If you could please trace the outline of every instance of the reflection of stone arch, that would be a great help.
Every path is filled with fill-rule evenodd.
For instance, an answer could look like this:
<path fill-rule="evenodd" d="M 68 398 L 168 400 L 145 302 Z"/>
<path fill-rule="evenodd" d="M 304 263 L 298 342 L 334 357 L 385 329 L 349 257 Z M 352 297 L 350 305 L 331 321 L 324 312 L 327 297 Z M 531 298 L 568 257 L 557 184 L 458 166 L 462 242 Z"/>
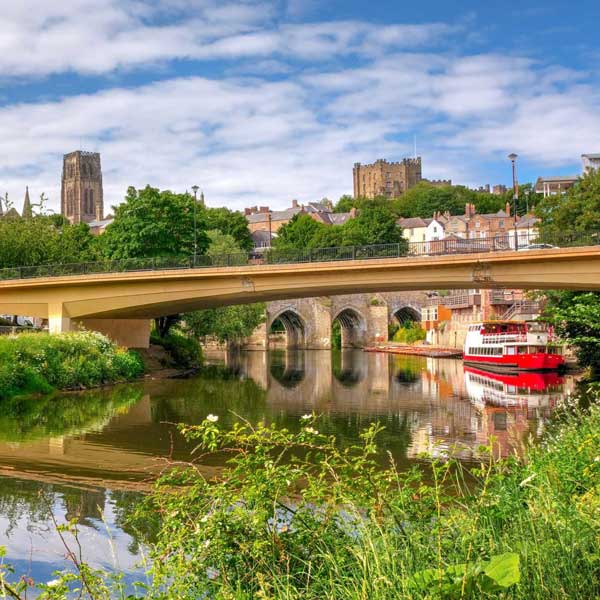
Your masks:
<path fill-rule="evenodd" d="M 400 326 L 410 323 L 421 323 L 421 309 L 413 305 L 405 304 L 393 308 L 391 312 L 391 318 L 395 320 Z"/>
<path fill-rule="evenodd" d="M 364 361 L 360 360 L 363 353 L 355 350 L 344 350 L 338 353 L 335 353 L 332 362 L 332 369 L 335 379 L 346 388 L 353 388 L 364 380 L 366 375 L 364 368 Z"/>
<path fill-rule="evenodd" d="M 283 387 L 289 389 L 295 388 L 305 380 L 305 358 L 304 353 L 291 351 L 274 351 L 269 358 L 269 371 L 271 376 Z"/>
<path fill-rule="evenodd" d="M 342 342 L 342 348 L 361 347 L 365 345 L 365 340 L 367 328 L 365 317 L 355 308 L 351 306 L 346 306 L 337 312 L 337 313 L 332 319 L 333 324 L 336 320 L 341 324 Z"/>
<path fill-rule="evenodd" d="M 290 308 L 285 308 L 278 313 L 269 321 L 268 332 L 271 333 L 273 326 L 276 322 L 280 322 L 284 329 L 286 338 L 286 347 L 291 348 L 301 348 L 306 346 L 306 326 L 305 321 L 298 312 Z"/>

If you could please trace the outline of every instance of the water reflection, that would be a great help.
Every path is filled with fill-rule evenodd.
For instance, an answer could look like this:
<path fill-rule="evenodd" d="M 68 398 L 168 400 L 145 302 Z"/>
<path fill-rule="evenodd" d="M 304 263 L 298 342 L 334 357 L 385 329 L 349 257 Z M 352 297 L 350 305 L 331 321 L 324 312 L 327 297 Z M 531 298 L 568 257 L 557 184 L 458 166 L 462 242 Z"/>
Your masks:
<path fill-rule="evenodd" d="M 478 448 L 493 439 L 494 454 L 502 457 L 520 449 L 525 438 L 539 435 L 556 404 L 575 387 L 573 379 L 552 374 L 498 375 L 463 366 L 461 361 L 347 351 L 314 351 L 245 352 L 234 355 L 217 355 L 200 376 L 185 380 L 149 380 L 142 383 L 89 392 L 6 402 L 0 406 L 0 545 L 7 546 L 10 560 L 17 563 L 18 570 L 50 578 L 51 569 L 64 566 L 60 547 L 49 518 L 50 510 L 61 520 L 78 518 L 93 553 L 92 563 L 108 567 L 113 555 L 104 523 L 110 526 L 115 554 L 127 572 L 132 572 L 138 544 L 135 535 L 124 526 L 124 520 L 169 459 L 189 460 L 191 448 L 178 433 L 175 423 L 200 423 L 208 413 L 218 414 L 225 427 L 241 416 L 253 422 L 263 419 L 294 429 L 300 427 L 299 416 L 312 411 L 321 415 L 320 430 L 335 434 L 342 443 L 354 443 L 360 430 L 375 420 L 386 426 L 379 443 L 393 455 L 400 468 L 407 468 L 423 454 L 438 455 L 450 452 L 469 461 L 478 454 Z M 223 466 L 217 457 L 205 460 L 202 467 L 210 477 Z M 37 559 L 28 563 L 32 551 Z"/>

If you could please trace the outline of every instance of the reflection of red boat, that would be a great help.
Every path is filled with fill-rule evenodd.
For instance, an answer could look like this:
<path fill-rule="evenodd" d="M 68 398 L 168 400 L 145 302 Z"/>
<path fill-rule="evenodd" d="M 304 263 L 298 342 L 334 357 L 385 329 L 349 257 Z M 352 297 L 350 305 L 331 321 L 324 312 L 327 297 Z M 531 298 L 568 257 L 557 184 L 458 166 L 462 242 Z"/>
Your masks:
<path fill-rule="evenodd" d="M 498 373 L 472 367 L 464 366 L 466 388 L 471 401 L 480 406 L 490 405 L 503 406 L 526 405 L 531 407 L 542 406 L 551 407 L 564 393 L 565 378 L 554 372 L 534 372 Z"/>
<path fill-rule="evenodd" d="M 518 371 L 554 371 L 563 365 L 565 361 L 558 346 L 550 344 L 548 332 L 541 324 L 512 321 L 490 321 L 469 326 L 464 348 L 464 362 L 491 370 Z"/>
<path fill-rule="evenodd" d="M 543 392 L 554 386 L 563 385 L 565 381 L 564 377 L 555 372 L 536 372 L 496 373 L 472 367 L 466 366 L 464 368 L 465 373 L 472 373 L 503 384 L 509 386 L 519 389 Z"/>

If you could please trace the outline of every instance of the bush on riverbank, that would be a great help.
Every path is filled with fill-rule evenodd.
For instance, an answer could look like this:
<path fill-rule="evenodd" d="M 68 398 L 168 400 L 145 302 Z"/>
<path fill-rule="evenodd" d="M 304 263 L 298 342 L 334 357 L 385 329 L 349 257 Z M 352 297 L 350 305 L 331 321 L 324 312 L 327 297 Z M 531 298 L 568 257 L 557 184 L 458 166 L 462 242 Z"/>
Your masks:
<path fill-rule="evenodd" d="M 202 362 L 202 349 L 197 339 L 173 330 L 164 337 L 159 336 L 156 331 L 152 331 L 150 343 L 163 347 L 173 361 L 172 367 L 184 369 L 191 369 L 201 366 Z"/>
<path fill-rule="evenodd" d="M 534 600 L 587 599 L 600 594 L 598 540 L 600 517 L 600 410 L 596 407 L 584 418 L 569 417 L 532 452 L 526 465 L 513 458 L 495 462 L 490 458 L 468 472 L 451 461 L 434 461 L 430 475 L 423 468 L 400 474 L 393 464 L 383 471 L 376 461 L 376 426 L 364 432 L 361 445 L 342 451 L 334 440 L 317 432 L 318 421 L 308 417 L 299 435 L 270 426 L 239 423 L 230 431 L 222 431 L 211 417 L 199 427 L 186 427 L 182 430 L 205 451 L 226 451 L 234 455 L 221 480 L 208 482 L 194 469 L 177 469 L 163 483 L 141 516 L 162 515 L 161 529 L 154 551 L 153 584 L 149 597 L 159 597 L 159 590 L 168 588 L 167 597 L 261 598 L 318 599 L 325 598 L 414 599 L 505 598 Z"/>
<path fill-rule="evenodd" d="M 118 347 L 102 334 L 87 332 L 74 332 L 57 335 L 48 335 L 40 333 L 0 337 L 0 399 L 32 393 L 49 393 L 56 389 L 78 389 L 129 380 L 139 377 L 143 371 L 143 366 L 137 353 Z"/>

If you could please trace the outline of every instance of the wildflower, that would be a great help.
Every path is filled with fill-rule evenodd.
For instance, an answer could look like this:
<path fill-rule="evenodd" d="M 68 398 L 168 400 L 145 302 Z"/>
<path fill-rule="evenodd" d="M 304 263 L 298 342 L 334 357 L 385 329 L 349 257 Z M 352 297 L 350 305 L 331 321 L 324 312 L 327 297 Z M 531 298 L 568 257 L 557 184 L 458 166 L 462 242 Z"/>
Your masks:
<path fill-rule="evenodd" d="M 59 579 L 54 579 L 52 580 L 47 582 L 46 585 L 49 587 L 56 587 L 60 585 L 61 584 L 61 580 Z"/>
<path fill-rule="evenodd" d="M 318 435 L 319 433 L 319 431 L 311 427 L 308 427 L 304 428 L 304 431 L 310 434 Z"/>
<path fill-rule="evenodd" d="M 212 423 L 216 423 L 217 422 L 219 418 L 217 415 L 209 414 L 208 416 L 207 414 L 206 420 Z"/>
<path fill-rule="evenodd" d="M 301 418 L 301 420 L 310 420 L 312 417 L 312 415 L 310 414 L 304 414 Z"/>

